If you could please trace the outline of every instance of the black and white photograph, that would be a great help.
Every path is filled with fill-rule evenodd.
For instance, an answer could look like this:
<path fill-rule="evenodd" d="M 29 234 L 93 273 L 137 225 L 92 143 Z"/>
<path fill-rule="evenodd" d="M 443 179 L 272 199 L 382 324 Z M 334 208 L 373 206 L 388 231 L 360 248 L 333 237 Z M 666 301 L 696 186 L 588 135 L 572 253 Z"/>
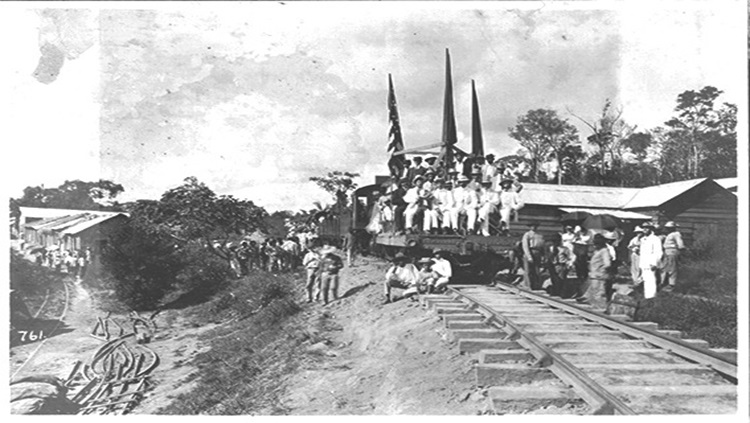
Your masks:
<path fill-rule="evenodd" d="M 537 416 L 638 415 L 747 421 L 748 411 L 748 2 L 736 1 L 591 1 L 3 2 L 0 6 L 0 108 L 4 190 L 9 200 L 7 275 L 9 415 L 245 416 Z"/>

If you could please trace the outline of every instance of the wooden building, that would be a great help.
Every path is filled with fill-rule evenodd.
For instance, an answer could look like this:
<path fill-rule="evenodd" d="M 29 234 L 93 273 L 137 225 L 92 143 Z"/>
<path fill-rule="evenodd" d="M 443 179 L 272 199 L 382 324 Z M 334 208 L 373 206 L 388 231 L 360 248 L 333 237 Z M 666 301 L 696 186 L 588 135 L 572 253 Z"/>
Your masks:
<path fill-rule="evenodd" d="M 48 248 L 57 248 L 65 250 L 83 250 L 90 247 L 94 253 L 98 253 L 108 241 L 109 236 L 127 220 L 127 214 L 116 212 L 94 212 L 77 210 L 76 214 L 39 220 L 24 225 L 24 238 L 29 247 L 38 246 Z"/>
<path fill-rule="evenodd" d="M 737 197 L 712 179 L 703 178 L 642 188 L 582 186 L 578 185 L 562 185 L 523 183 L 524 189 L 520 192 L 525 205 L 520 211 L 517 221 L 512 223 L 515 230 L 525 230 L 527 223 L 533 220 L 540 223 L 540 231 L 549 234 L 563 230 L 561 218 L 564 214 L 579 211 L 595 214 L 609 214 L 619 218 L 625 223 L 625 231 L 630 232 L 634 226 L 649 221 L 661 225 L 671 220 L 677 223 L 686 243 L 690 244 L 696 231 L 708 231 L 713 234 L 719 226 L 737 227 Z"/>
<path fill-rule="evenodd" d="M 701 230 L 714 235 L 721 226 L 727 227 L 736 232 L 738 222 L 737 199 L 736 195 L 732 193 L 710 178 L 700 178 L 643 188 L 625 205 L 625 209 L 652 216 L 653 221 L 661 225 L 669 221 L 675 221 L 687 244 L 692 242 L 694 233 Z"/>

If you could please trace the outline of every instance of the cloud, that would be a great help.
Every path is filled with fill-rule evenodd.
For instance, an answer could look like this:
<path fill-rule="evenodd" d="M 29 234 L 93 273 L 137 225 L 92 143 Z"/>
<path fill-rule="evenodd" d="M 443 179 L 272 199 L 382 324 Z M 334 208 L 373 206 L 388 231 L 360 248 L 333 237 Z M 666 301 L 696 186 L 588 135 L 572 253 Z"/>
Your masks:
<path fill-rule="evenodd" d="M 217 192 L 243 194 L 268 208 L 306 208 L 313 199 L 327 199 L 327 195 L 310 184 L 307 178 L 336 169 L 362 173 L 361 184 L 371 183 L 375 175 L 386 173 L 387 113 L 387 74 L 393 75 L 406 147 L 435 143 L 441 137 L 445 47 L 452 53 L 456 112 L 461 148 L 470 149 L 471 102 L 470 81 L 476 80 L 481 110 L 486 151 L 509 155 L 519 147 L 506 132 L 529 109 L 552 108 L 565 118 L 567 107 L 583 117 L 598 115 L 607 97 L 625 105 L 625 117 L 643 128 L 669 119 L 677 93 L 711 83 L 737 99 L 746 92 L 738 68 L 716 48 L 747 25 L 744 21 L 730 26 L 731 9 L 644 12 L 641 8 L 572 10 L 553 6 L 535 10 L 490 4 L 482 7 L 438 3 L 396 5 L 332 3 L 283 5 L 264 2 L 210 7 L 206 4 L 156 10 L 106 10 L 76 13 L 44 12 L 34 19 L 1 18 L 34 26 L 34 31 L 17 31 L 8 78 L 16 88 L 11 92 L 10 129 L 20 141 L 37 143 L 44 174 L 25 182 L 100 175 L 125 185 L 124 199 L 155 197 L 193 174 Z M 54 84 L 44 85 L 30 77 L 42 46 L 66 61 Z M 58 162 L 91 157 L 98 160 L 73 169 Z M 50 21 L 62 29 L 62 38 L 49 38 Z M 588 130 L 574 121 L 584 139 Z M 26 150 L 12 146 L 16 158 Z"/>

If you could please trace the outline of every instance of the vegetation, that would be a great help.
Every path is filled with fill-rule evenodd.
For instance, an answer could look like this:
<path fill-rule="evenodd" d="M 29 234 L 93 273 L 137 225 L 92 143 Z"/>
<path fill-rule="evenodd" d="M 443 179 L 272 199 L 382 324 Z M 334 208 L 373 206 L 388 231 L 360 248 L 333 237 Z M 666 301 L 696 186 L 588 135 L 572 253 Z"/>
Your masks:
<path fill-rule="evenodd" d="M 634 317 L 636 321 L 650 321 L 658 323 L 662 329 L 681 330 L 691 339 L 702 339 L 708 342 L 711 347 L 718 348 L 737 348 L 737 310 L 736 303 L 723 303 L 699 297 L 692 297 L 666 293 L 660 293 L 657 297 L 641 303 Z"/>
<path fill-rule="evenodd" d="M 47 188 L 40 186 L 28 187 L 24 189 L 24 195 L 15 201 L 18 206 L 56 208 L 86 210 L 95 210 L 120 209 L 115 201 L 116 197 L 124 191 L 123 186 L 108 180 L 101 180 L 93 182 L 87 182 L 79 180 L 72 181 L 66 181 L 61 185 L 55 188 Z"/>
<path fill-rule="evenodd" d="M 636 312 L 636 320 L 657 322 L 664 328 L 684 331 L 690 338 L 703 339 L 709 342 L 712 347 L 737 348 L 737 305 L 736 300 L 737 280 L 737 232 L 731 228 L 703 227 L 694 234 L 695 239 L 688 253 L 682 257 L 678 285 L 674 293 L 661 293 L 654 299 L 643 301 Z"/>
<path fill-rule="evenodd" d="M 599 116 L 594 119 L 586 119 L 568 111 L 592 130 L 586 139 L 591 151 L 587 150 L 573 127 L 553 110 L 543 109 L 531 110 L 518 118 L 516 126 L 509 129 L 512 138 L 516 139 L 523 147 L 518 153 L 530 170 L 528 177 L 537 182 L 551 182 L 588 185 L 641 187 L 703 177 L 720 178 L 736 176 L 737 136 L 736 132 L 737 106 L 729 103 L 717 104 L 722 91 L 714 87 L 707 86 L 697 91 L 687 90 L 677 96 L 675 115 L 660 127 L 639 131 L 622 118 L 623 110 L 606 101 Z"/>
<path fill-rule="evenodd" d="M 297 313 L 300 309 L 293 300 L 295 293 L 295 275 L 274 275 L 263 272 L 258 272 L 233 284 L 211 301 L 190 309 L 187 315 L 194 326 L 231 321 L 207 333 L 204 338 L 210 345 L 210 350 L 196 356 L 193 363 L 199 368 L 193 375 L 198 385 L 190 392 L 179 396 L 159 413 L 180 415 L 191 414 L 231 415 L 248 414 L 283 414 L 284 410 L 280 404 L 278 392 L 282 387 L 281 376 L 293 371 L 301 356 L 295 348 L 306 339 L 298 333 L 286 330 L 291 326 L 287 321 L 289 317 Z"/>
<path fill-rule="evenodd" d="M 103 252 L 102 259 L 118 300 L 130 308 L 138 310 L 152 310 L 163 305 L 165 300 L 178 294 L 182 296 L 177 302 L 194 302 L 211 294 L 222 287 L 231 277 L 227 242 L 263 227 L 263 218 L 268 215 L 263 208 L 255 206 L 252 202 L 238 199 L 230 196 L 218 196 L 205 185 L 193 177 L 185 179 L 184 185 L 166 191 L 159 201 L 141 200 L 133 204 L 129 221 L 112 238 Z"/>

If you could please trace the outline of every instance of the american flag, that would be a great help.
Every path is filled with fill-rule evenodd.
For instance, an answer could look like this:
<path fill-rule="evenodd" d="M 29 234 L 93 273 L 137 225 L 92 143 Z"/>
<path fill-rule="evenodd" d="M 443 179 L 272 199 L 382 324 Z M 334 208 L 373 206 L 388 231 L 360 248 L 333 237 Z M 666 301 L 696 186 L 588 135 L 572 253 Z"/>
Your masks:
<path fill-rule="evenodd" d="M 389 73 L 389 89 L 388 98 L 389 120 L 389 142 L 386 150 L 392 154 L 389 160 L 388 165 L 392 175 L 398 177 L 401 175 L 404 167 L 404 155 L 395 156 L 394 153 L 402 151 L 404 147 L 399 119 L 395 94 L 391 76 Z"/>

